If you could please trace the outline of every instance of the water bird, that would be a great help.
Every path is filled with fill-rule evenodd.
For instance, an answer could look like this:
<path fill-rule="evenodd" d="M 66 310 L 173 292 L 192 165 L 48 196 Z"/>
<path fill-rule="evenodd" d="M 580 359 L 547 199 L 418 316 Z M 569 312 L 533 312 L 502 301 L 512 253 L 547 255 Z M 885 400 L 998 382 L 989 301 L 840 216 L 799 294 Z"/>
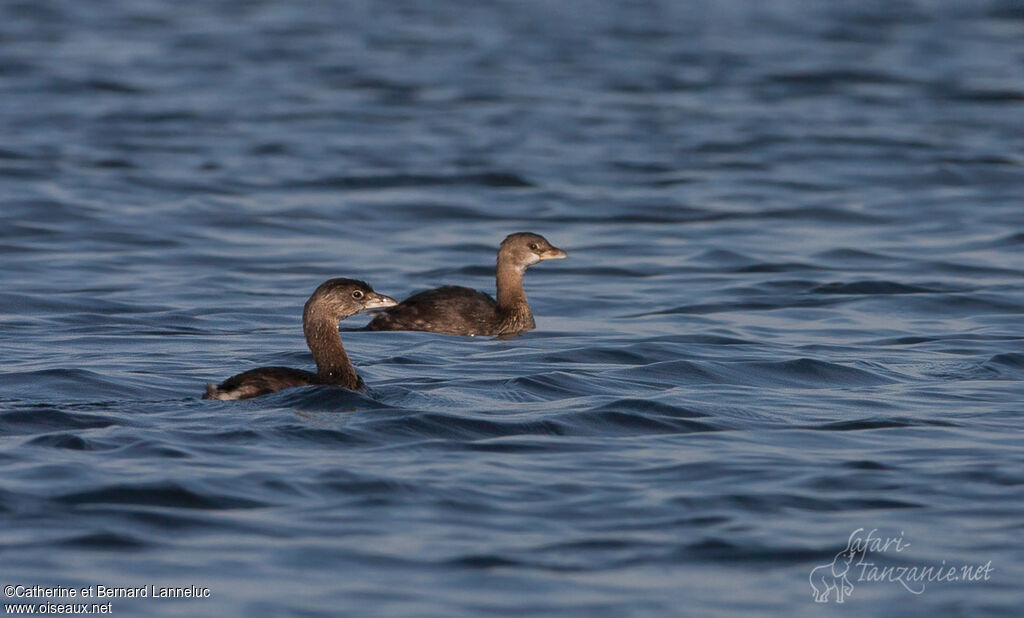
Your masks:
<path fill-rule="evenodd" d="M 541 235 L 525 232 L 509 234 L 502 242 L 497 255 L 496 278 L 497 301 L 486 293 L 460 286 L 445 286 L 415 294 L 395 306 L 379 312 L 364 329 L 374 331 L 409 330 L 468 336 L 489 335 L 509 337 L 534 329 L 536 325 L 523 288 L 523 276 L 527 267 L 545 260 L 567 258 L 567 252 L 553 246 Z"/>
<path fill-rule="evenodd" d="M 303 314 L 303 329 L 308 346 L 318 367 L 316 373 L 284 367 L 265 367 L 249 370 L 229 378 L 219 385 L 208 384 L 203 399 L 234 400 L 246 399 L 294 387 L 312 385 L 340 386 L 353 390 L 364 391 L 365 387 L 344 350 L 338 330 L 340 320 L 366 310 L 394 306 L 398 303 L 390 297 L 377 293 L 365 282 L 343 278 L 333 278 L 321 284 L 305 303 Z"/>

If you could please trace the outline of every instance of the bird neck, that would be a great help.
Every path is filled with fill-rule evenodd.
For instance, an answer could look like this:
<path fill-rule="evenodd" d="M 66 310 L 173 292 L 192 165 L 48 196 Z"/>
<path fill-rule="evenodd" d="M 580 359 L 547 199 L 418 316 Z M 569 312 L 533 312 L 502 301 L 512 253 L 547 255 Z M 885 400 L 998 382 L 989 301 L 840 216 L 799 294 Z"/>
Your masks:
<path fill-rule="evenodd" d="M 527 301 L 523 286 L 523 275 L 526 267 L 514 263 L 503 256 L 499 256 L 496 271 L 496 280 L 497 302 L 500 307 L 509 307 L 520 303 L 525 305 Z"/>
<path fill-rule="evenodd" d="M 317 376 L 326 383 L 339 384 L 353 390 L 358 388 L 360 380 L 343 347 L 338 330 L 338 319 L 313 303 L 307 303 L 303 317 L 304 331 L 308 346 L 312 353 L 317 366 Z"/>
<path fill-rule="evenodd" d="M 499 255 L 496 272 L 496 285 L 498 310 L 505 325 L 504 331 L 510 330 L 529 329 L 534 328 L 534 320 L 523 287 L 523 277 L 525 266 L 513 263 Z"/>

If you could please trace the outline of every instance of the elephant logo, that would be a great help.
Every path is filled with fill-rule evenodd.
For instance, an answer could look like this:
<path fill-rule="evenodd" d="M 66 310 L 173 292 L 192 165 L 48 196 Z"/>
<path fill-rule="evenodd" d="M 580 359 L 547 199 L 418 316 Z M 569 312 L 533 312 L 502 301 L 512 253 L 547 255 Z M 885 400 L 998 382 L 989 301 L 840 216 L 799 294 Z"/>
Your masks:
<path fill-rule="evenodd" d="M 837 603 L 843 603 L 846 597 L 852 595 L 854 587 L 847 575 L 851 565 L 858 552 L 848 547 L 837 554 L 831 563 L 815 567 L 810 573 L 809 578 L 810 585 L 813 591 L 815 603 L 828 603 L 831 595 L 835 591 L 835 599 Z"/>

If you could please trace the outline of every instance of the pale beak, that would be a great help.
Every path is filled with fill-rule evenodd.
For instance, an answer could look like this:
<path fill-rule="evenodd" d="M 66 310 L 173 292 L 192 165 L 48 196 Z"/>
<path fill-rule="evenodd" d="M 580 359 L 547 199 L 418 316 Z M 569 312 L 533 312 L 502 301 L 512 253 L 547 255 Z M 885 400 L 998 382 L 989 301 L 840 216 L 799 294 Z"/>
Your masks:
<path fill-rule="evenodd" d="M 567 253 L 563 250 L 559 249 L 555 247 L 551 247 L 546 250 L 540 255 L 540 260 L 563 259 L 567 257 Z"/>
<path fill-rule="evenodd" d="M 364 305 L 364 309 L 379 309 L 394 306 L 398 304 L 393 298 L 375 292 L 367 295 Z"/>

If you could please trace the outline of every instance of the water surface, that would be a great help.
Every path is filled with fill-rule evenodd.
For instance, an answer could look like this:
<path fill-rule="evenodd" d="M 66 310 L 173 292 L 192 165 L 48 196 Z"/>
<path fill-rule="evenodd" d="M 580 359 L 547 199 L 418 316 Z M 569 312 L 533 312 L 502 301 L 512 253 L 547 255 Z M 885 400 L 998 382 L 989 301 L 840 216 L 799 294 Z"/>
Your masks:
<path fill-rule="evenodd" d="M 873 556 L 880 565 L 992 564 L 989 581 L 932 584 L 919 596 L 892 582 L 858 582 L 844 607 L 861 615 L 1013 615 L 1021 605 L 1024 456 L 1019 428 L 1024 397 L 1024 207 L 1024 18 L 1013 2 L 826 3 L 676 2 L 355 3 L 5 1 L 0 12 L 0 584 L 209 586 L 210 600 L 113 601 L 115 614 L 196 616 L 822 615 L 808 582 L 812 568 L 832 561 L 858 527 L 907 539 L 910 549 Z M 361 278 L 396 298 L 445 283 L 493 291 L 494 249 L 507 232 L 541 232 L 571 257 L 531 268 L 525 282 L 539 328 L 503 342 L 415 333 L 342 333 L 370 394 L 310 387 L 240 403 L 200 401 L 203 385 L 260 365 L 312 366 L 301 335 L 301 304 L 320 282 L 335 275 Z"/>

